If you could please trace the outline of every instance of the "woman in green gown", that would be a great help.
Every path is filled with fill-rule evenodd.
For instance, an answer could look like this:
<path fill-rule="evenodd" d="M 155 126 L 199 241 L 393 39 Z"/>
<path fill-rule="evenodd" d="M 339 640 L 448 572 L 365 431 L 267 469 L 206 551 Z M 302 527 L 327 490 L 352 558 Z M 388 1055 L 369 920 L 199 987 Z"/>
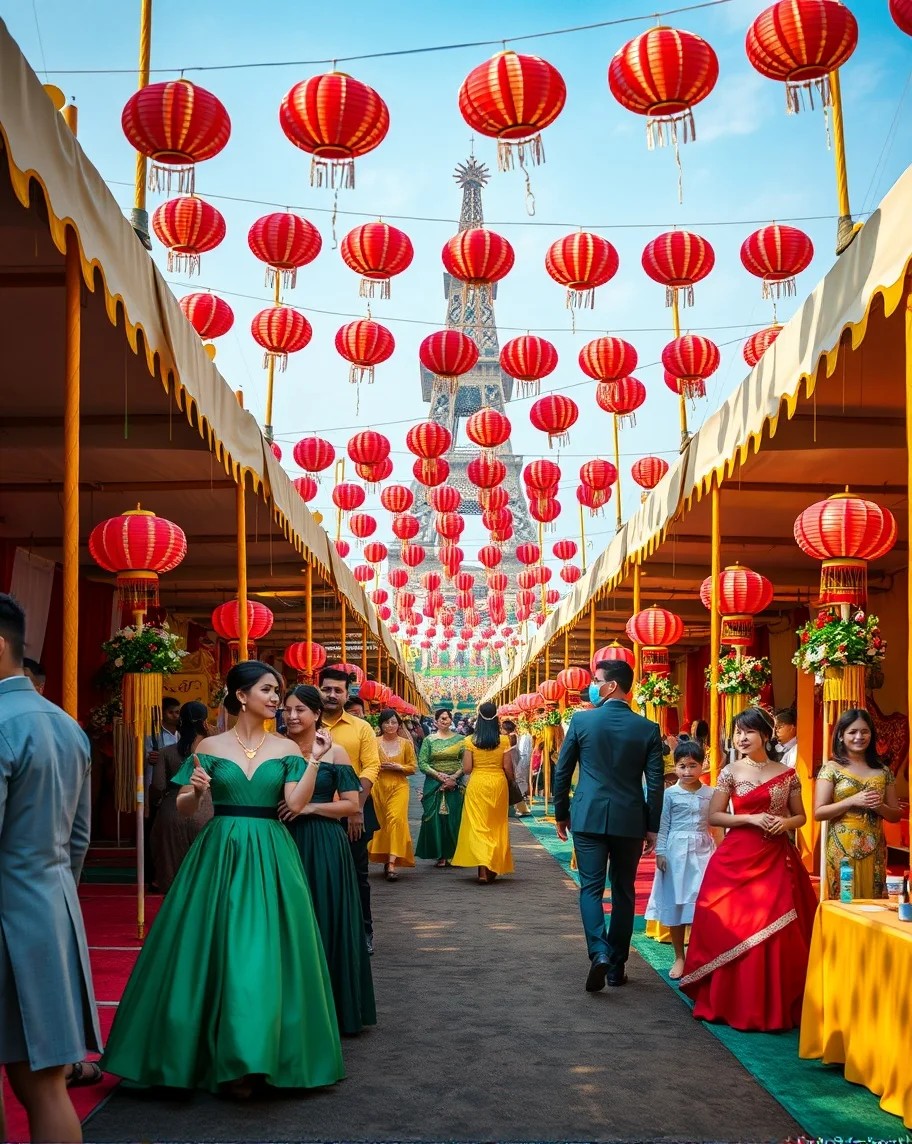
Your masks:
<path fill-rule="evenodd" d="M 345 1035 L 358 1034 L 364 1026 L 376 1024 L 376 1011 L 369 952 L 365 941 L 363 917 L 356 872 L 343 819 L 358 813 L 361 784 L 343 747 L 335 744 L 320 763 L 312 799 L 299 815 L 281 808 L 280 816 L 288 825 L 300 853 L 311 894 L 327 960 L 340 1032 Z M 316 687 L 301 684 L 286 695 L 284 713 L 288 736 L 308 758 L 312 753 L 321 722 L 323 703 L 321 693 Z"/>
<path fill-rule="evenodd" d="M 449 865 L 456 848 L 463 809 L 464 791 L 462 760 L 465 737 L 453 731 L 451 713 L 443 708 L 435 713 L 436 731 L 423 740 L 418 760 L 418 768 L 426 775 L 422 798 L 422 822 L 415 850 L 416 857 L 434 859 L 437 867 Z"/>
<path fill-rule="evenodd" d="M 226 711 L 239 717 L 232 731 L 203 740 L 172 781 L 181 786 L 177 809 L 192 816 L 205 790 L 211 793 L 215 816 L 194 841 L 160 910 L 124 991 L 102 1061 L 104 1069 L 140 1085 L 228 1091 L 239 1098 L 249 1097 L 258 1081 L 277 1087 L 309 1088 L 331 1085 L 345 1076 L 329 975 L 308 886 L 294 843 L 277 816 L 280 799 L 299 814 L 312 798 L 321 756 L 332 748 L 328 733 L 317 734 L 311 758 L 305 760 L 295 745 L 263 728 L 278 713 L 281 681 L 274 669 L 255 660 L 234 665 L 227 677 Z"/>

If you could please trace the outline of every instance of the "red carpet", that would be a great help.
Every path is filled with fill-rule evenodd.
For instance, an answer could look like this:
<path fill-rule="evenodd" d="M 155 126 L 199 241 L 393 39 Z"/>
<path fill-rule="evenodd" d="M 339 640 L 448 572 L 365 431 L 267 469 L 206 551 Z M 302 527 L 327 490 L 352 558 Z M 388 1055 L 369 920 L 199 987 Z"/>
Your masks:
<path fill-rule="evenodd" d="M 645 912 L 653 882 L 655 870 L 655 860 L 653 854 L 641 858 L 638 866 L 635 887 L 636 899 L 635 912 L 637 916 L 642 916 Z M 603 907 L 606 913 L 611 913 L 610 891 L 606 888 L 605 897 L 603 903 Z"/>
<path fill-rule="evenodd" d="M 141 946 L 136 936 L 136 898 L 126 885 L 109 886 L 88 884 L 80 886 L 80 897 L 87 935 L 102 1036 L 106 1037 L 113 1021 L 115 1010 Z M 109 1095 L 118 1082 L 107 1074 L 99 1084 L 71 1089 L 70 1094 L 81 1121 Z M 7 1140 L 16 1144 L 29 1141 L 25 1112 L 13 1096 L 4 1076 L 3 1095 L 7 1121 Z M 151 925 L 161 902 L 161 897 L 157 895 L 146 898 L 146 924 Z M 91 1059 L 97 1059 L 97 1054 L 90 1054 Z"/>

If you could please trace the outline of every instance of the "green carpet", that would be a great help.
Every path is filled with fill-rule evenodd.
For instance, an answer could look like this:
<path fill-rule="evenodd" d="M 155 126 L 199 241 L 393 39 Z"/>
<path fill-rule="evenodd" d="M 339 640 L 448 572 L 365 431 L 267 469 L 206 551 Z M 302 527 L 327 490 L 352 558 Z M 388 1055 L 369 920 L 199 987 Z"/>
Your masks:
<path fill-rule="evenodd" d="M 813 1138 L 897 1141 L 911 1139 L 901 1120 L 881 1109 L 878 1098 L 862 1086 L 846 1082 L 841 1068 L 798 1058 L 798 1030 L 774 1034 L 738 1031 L 726 1026 L 703 1022 L 704 1026 L 732 1053 L 743 1067 L 768 1091 Z M 642 959 L 657 972 L 684 1004 L 692 1009 L 692 1003 L 666 977 L 673 959 L 671 947 L 646 937 L 644 918 L 637 918 L 633 946 Z M 543 822 L 541 808 L 534 808 L 534 817 L 521 820 L 537 840 L 578 884 L 578 876 L 570 867 L 572 846 L 558 839 L 553 822 Z"/>

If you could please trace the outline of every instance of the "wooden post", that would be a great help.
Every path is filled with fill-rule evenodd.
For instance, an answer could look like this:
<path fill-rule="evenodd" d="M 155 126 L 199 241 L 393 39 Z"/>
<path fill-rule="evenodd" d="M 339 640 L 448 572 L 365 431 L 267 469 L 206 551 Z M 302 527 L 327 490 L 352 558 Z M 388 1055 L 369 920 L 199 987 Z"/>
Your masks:
<path fill-rule="evenodd" d="M 564 638 L 563 643 L 563 667 L 565 671 L 569 666 L 569 628 L 565 628 L 563 634 Z"/>
<path fill-rule="evenodd" d="M 634 567 L 633 590 L 633 613 L 636 614 L 641 610 L 641 569 L 638 557 Z M 641 658 L 640 645 L 634 642 L 634 671 L 635 683 L 640 680 L 641 670 Z"/>
<path fill-rule="evenodd" d="M 134 193 L 134 205 L 131 215 L 131 225 L 147 250 L 151 250 L 148 213 L 146 206 L 147 159 L 144 154 L 137 152 L 135 166 Z M 152 15 L 152 0 L 141 0 L 140 11 L 140 31 L 138 81 L 138 90 L 143 89 L 150 82 Z"/>
<path fill-rule="evenodd" d="M 82 277 L 76 233 L 68 227 L 66 237 L 65 278 L 65 378 L 63 440 L 64 462 L 63 497 L 63 643 L 62 686 L 63 708 L 73 719 L 77 718 L 78 674 L 79 570 L 80 521 L 79 508 L 81 364 L 81 317 Z"/>
<path fill-rule="evenodd" d="M 612 414 L 613 428 L 613 439 L 615 459 L 616 477 L 616 530 L 620 531 L 622 524 L 622 506 L 621 483 L 620 455 L 619 438 L 619 419 L 617 414 Z"/>
<path fill-rule="evenodd" d="M 309 683 L 313 684 L 313 615 L 312 602 L 313 580 L 313 568 L 311 562 L 308 558 L 305 575 L 305 634 L 306 644 L 305 673 Z"/>
<path fill-rule="evenodd" d="M 362 621 L 361 626 L 362 639 L 361 658 L 361 667 L 365 680 L 367 679 L 368 667 L 367 634 L 367 627 L 366 622 Z"/>
<path fill-rule="evenodd" d="M 802 800 L 806 816 L 806 824 L 798 830 L 798 845 L 802 860 L 809 873 L 814 873 L 816 844 L 819 834 L 819 825 L 814 820 L 813 808 L 814 796 L 814 761 L 813 756 L 815 721 L 815 681 L 813 675 L 798 670 L 796 690 L 797 740 L 796 773 L 801 783 Z"/>
<path fill-rule="evenodd" d="M 347 658 L 347 634 L 346 630 L 347 624 L 347 606 L 344 596 L 340 600 L 341 617 L 340 615 L 340 662 L 346 662 Z"/>
<path fill-rule="evenodd" d="M 689 440 L 686 400 L 683 391 L 679 395 L 679 415 L 681 434 L 681 451 L 686 446 Z M 675 340 L 681 336 L 678 290 L 674 288 L 672 292 L 673 297 L 672 306 L 673 328 Z"/>
<path fill-rule="evenodd" d="M 838 212 L 836 253 L 841 254 L 849 245 L 862 224 L 856 224 L 852 219 L 849 195 L 844 134 L 844 122 L 839 69 L 829 73 L 833 149 L 836 179 Z"/>
<path fill-rule="evenodd" d="M 248 644 L 249 636 L 246 529 L 246 508 L 245 473 L 242 469 L 236 489 L 237 584 L 239 608 L 239 649 L 238 653 L 239 663 L 248 660 L 249 656 Z"/>
<path fill-rule="evenodd" d="M 596 650 L 596 603 L 594 599 L 590 604 L 589 615 L 589 656 L 590 666 L 595 656 Z"/>
<path fill-rule="evenodd" d="M 714 477 L 711 492 L 711 576 L 710 681 L 709 695 L 710 709 L 710 782 L 715 787 L 720 767 L 721 745 L 721 734 L 728 734 L 728 728 L 720 729 L 720 706 L 718 690 L 721 630 L 721 622 L 719 592 L 719 579 L 721 571 L 721 532 L 720 489 Z"/>

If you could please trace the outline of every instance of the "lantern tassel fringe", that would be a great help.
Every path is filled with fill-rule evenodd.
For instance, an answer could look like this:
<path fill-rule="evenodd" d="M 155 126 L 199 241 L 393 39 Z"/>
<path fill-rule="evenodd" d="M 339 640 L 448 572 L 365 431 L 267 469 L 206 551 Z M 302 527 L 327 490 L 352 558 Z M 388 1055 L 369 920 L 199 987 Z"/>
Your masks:
<path fill-rule="evenodd" d="M 187 195 L 193 195 L 195 190 L 195 165 L 173 165 L 154 162 L 150 166 L 147 184 L 149 189 L 155 193 L 163 192 L 171 194 L 173 183 L 176 179 L 178 194 Z"/>
<path fill-rule="evenodd" d="M 370 385 L 374 383 L 374 366 L 360 366 L 354 363 L 350 368 L 349 377 L 350 384 L 359 384 L 363 381 Z"/>
<path fill-rule="evenodd" d="M 694 306 L 694 294 L 693 285 L 685 287 L 666 286 L 666 308 L 672 308 L 677 300 L 680 304 L 682 308 Z"/>
<path fill-rule="evenodd" d="M 285 372 L 287 367 L 288 359 L 288 354 L 285 352 L 268 350 L 264 352 L 263 363 L 265 369 L 268 366 L 271 359 L 275 364 L 275 368 L 280 372 Z"/>
<path fill-rule="evenodd" d="M 343 189 L 355 189 L 355 168 L 353 159 L 335 160 L 326 160 L 314 155 L 311 164 L 310 179 L 311 185 L 318 188 Z"/>
<path fill-rule="evenodd" d="M 764 279 L 762 290 L 762 299 L 768 299 L 775 298 L 777 301 L 783 297 L 792 297 L 797 295 L 796 278 L 794 276 L 774 282 Z"/>
<path fill-rule="evenodd" d="M 265 279 L 265 283 L 267 287 L 273 288 L 279 274 L 281 274 L 281 284 L 284 289 L 294 289 L 297 281 L 297 267 L 287 267 L 279 268 L 270 264 L 266 270 Z"/>
<path fill-rule="evenodd" d="M 832 91 L 829 76 L 827 75 L 818 79 L 796 83 L 791 81 L 786 81 L 786 102 L 787 114 L 792 115 L 798 114 L 803 110 L 816 110 L 814 95 L 815 89 L 820 99 L 821 107 L 825 109 L 832 105 Z"/>
<path fill-rule="evenodd" d="M 184 274 L 188 277 L 198 276 L 200 272 L 200 255 L 196 253 L 179 252 L 174 250 L 169 250 L 167 258 L 167 270 L 173 273 Z"/>
<path fill-rule="evenodd" d="M 521 398 L 539 397 L 541 388 L 540 379 L 520 379 L 518 382 L 519 394 Z"/>
<path fill-rule="evenodd" d="M 360 297 L 372 299 L 379 296 L 380 300 L 389 300 L 391 291 L 389 278 L 378 280 L 362 277 L 360 281 L 359 292 Z"/>

